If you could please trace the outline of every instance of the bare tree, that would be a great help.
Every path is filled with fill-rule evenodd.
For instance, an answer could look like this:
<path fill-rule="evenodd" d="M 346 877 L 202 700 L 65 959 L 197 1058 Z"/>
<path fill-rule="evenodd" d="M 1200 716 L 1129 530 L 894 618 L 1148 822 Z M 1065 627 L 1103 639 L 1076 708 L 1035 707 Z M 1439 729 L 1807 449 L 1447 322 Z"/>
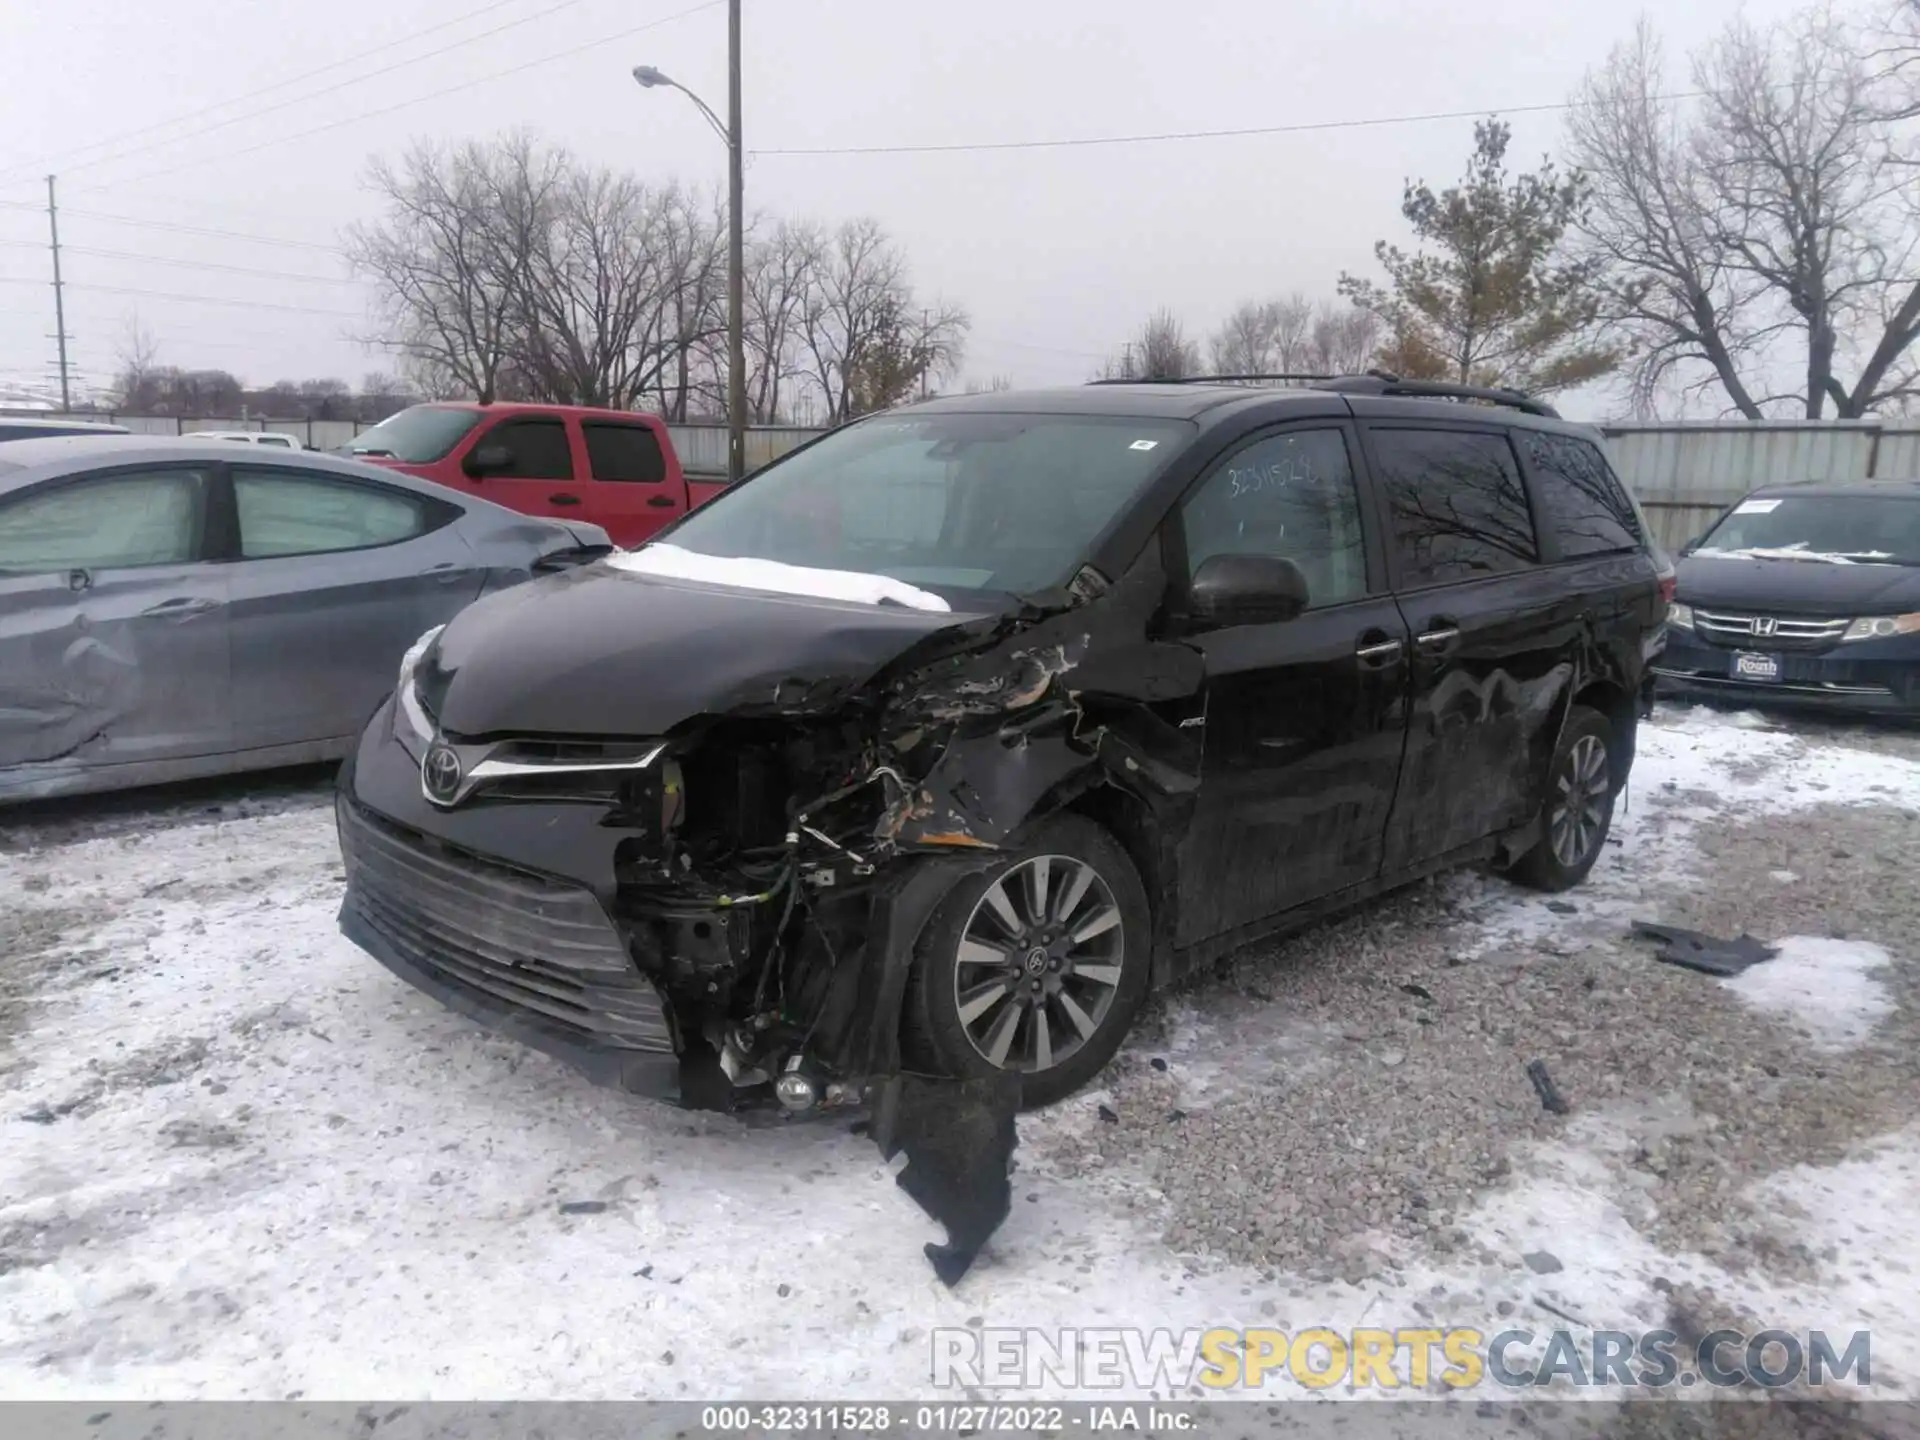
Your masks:
<path fill-rule="evenodd" d="M 397 353 L 431 392 L 450 384 L 487 402 L 497 398 L 512 356 L 538 240 L 544 235 L 565 162 L 557 152 L 541 152 L 531 137 L 520 133 L 489 143 L 472 142 L 451 150 L 419 144 L 395 167 L 379 159 L 370 166 L 369 183 L 385 202 L 388 217 L 380 224 L 353 226 L 347 233 L 347 252 L 355 271 L 374 282 L 385 325 L 368 343 Z"/>
<path fill-rule="evenodd" d="M 833 235 L 799 311 L 799 334 L 812 385 L 818 390 L 830 424 L 908 399 L 923 379 L 952 374 L 960 362 L 971 321 L 959 307 L 921 307 L 914 298 L 903 256 L 876 220 L 856 220 L 843 225 Z"/>
<path fill-rule="evenodd" d="M 1570 121 L 1574 158 L 1592 176 L 1593 204 L 1583 227 L 1592 250 L 1613 266 L 1603 311 L 1636 350 L 1635 398 L 1650 409 L 1665 386 L 1688 394 L 1716 388 L 1734 411 L 1753 419 L 1786 407 L 1809 418 L 1861 416 L 1911 397 L 1920 385 L 1920 217 L 1897 86 L 1908 72 L 1871 31 L 1821 4 L 1766 30 L 1738 20 L 1694 59 L 1694 83 L 1703 98 L 1690 112 L 1669 108 L 1660 46 L 1647 26 L 1584 84 Z"/>
<path fill-rule="evenodd" d="M 818 284 L 828 247 L 827 234 L 816 224 L 782 221 L 753 245 L 748 257 L 746 280 L 746 336 L 749 408 L 752 419 L 767 424 L 783 418 L 783 388 L 805 377 L 800 346 L 808 299 Z"/>
<path fill-rule="evenodd" d="M 1360 306 L 1323 302 L 1314 312 L 1306 353 L 1306 368 L 1315 373 L 1339 375 L 1359 374 L 1372 367 L 1385 335 L 1385 327 L 1377 314 Z"/>
<path fill-rule="evenodd" d="M 125 317 L 121 338 L 115 347 L 116 375 L 113 390 L 116 407 L 129 410 L 141 409 L 152 400 L 153 378 L 158 371 L 159 345 L 151 330 L 142 325 L 136 314 Z"/>
<path fill-rule="evenodd" d="M 974 379 L 967 381 L 964 387 L 964 393 L 968 395 L 980 395 L 1010 392 L 1014 387 L 1011 378 L 1003 374 L 996 374 L 985 380 Z"/>
<path fill-rule="evenodd" d="M 1199 374 L 1201 367 L 1198 345 L 1187 336 L 1184 324 L 1173 310 L 1163 307 L 1150 315 L 1135 334 L 1125 343 L 1121 356 L 1104 362 L 1096 377 L 1103 379 L 1183 379 Z"/>
<path fill-rule="evenodd" d="M 1282 300 L 1244 303 L 1236 308 L 1210 339 L 1209 346 L 1214 374 L 1239 374 L 1301 373 L 1305 368 L 1311 344 L 1314 307 L 1305 295 L 1296 293 Z"/>

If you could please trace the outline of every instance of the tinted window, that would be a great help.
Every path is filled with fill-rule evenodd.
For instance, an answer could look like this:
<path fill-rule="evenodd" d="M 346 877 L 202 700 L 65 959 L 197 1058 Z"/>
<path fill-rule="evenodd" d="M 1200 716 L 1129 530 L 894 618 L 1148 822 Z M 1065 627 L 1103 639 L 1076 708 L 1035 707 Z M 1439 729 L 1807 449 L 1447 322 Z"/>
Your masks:
<path fill-rule="evenodd" d="M 1633 507 L 1598 447 L 1578 438 L 1534 432 L 1524 434 L 1523 444 L 1535 478 L 1542 526 L 1555 534 L 1562 554 L 1570 558 L 1637 549 L 1641 532 Z"/>
<path fill-rule="evenodd" d="M 489 473 L 490 478 L 572 479 L 573 475 L 571 454 L 564 422 L 556 419 L 526 419 L 503 422 L 484 434 L 479 443 L 485 445 L 502 445 L 508 450 L 512 463 L 509 468 Z"/>
<path fill-rule="evenodd" d="M 599 480 L 644 483 L 662 483 L 667 477 L 666 462 L 658 437 L 651 428 L 638 425 L 587 422 L 582 425 L 593 477 Z"/>
<path fill-rule="evenodd" d="M 1402 586 L 1415 587 L 1514 571 L 1538 562 L 1538 552 L 1530 511 L 1511 447 L 1503 435 L 1404 429 L 1373 430 L 1372 443 L 1390 508 Z"/>
<path fill-rule="evenodd" d="M 1366 593 L 1365 562 L 1358 500 L 1345 440 L 1338 430 L 1316 430 L 1272 436 L 1253 442 L 1227 459 L 1184 504 L 1183 512 L 1190 574 L 1207 559 L 1224 554 L 1255 554 L 1295 560 L 1308 579 L 1310 606 L 1318 607 L 1358 598 Z"/>
<path fill-rule="evenodd" d="M 201 471 L 171 469 L 67 482 L 0 504 L 0 571 L 23 573 L 139 567 L 183 563 L 196 559 L 207 480 Z"/>
<path fill-rule="evenodd" d="M 408 539 L 434 528 L 437 508 L 414 496 L 385 488 L 288 471 L 236 471 L 233 480 L 242 558 L 248 559 L 321 553 L 374 547 Z"/>
<path fill-rule="evenodd" d="M 404 463 L 430 463 L 445 457 L 483 418 L 481 412 L 472 409 L 414 405 L 361 432 L 346 448 L 348 453 L 390 456 Z"/>
<path fill-rule="evenodd" d="M 961 413 L 881 417 L 852 425 L 777 461 L 695 511 L 672 532 L 671 543 L 708 555 L 760 558 L 798 565 L 883 575 L 924 586 L 1029 593 L 1065 584 L 1086 560 L 1092 544 L 1194 432 L 1187 422 L 1058 415 Z"/>

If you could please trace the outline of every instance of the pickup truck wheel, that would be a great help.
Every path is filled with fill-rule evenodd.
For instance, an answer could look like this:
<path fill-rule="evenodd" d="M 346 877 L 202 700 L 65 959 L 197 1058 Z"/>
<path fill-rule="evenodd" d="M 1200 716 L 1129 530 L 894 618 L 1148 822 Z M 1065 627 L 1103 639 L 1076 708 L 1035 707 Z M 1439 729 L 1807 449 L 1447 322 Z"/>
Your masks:
<path fill-rule="evenodd" d="M 1549 892 L 1565 891 L 1581 883 L 1596 863 L 1609 833 L 1615 798 L 1611 752 L 1612 728 L 1604 715 L 1585 706 L 1576 706 L 1570 715 L 1551 766 L 1544 806 L 1544 832 L 1540 841 L 1511 868 L 1511 878 L 1528 887 Z"/>
<path fill-rule="evenodd" d="M 1126 852 L 1105 830 L 1077 816 L 1061 816 L 1047 822 L 1024 847 L 991 870 L 959 882 L 934 913 L 917 951 L 907 997 L 903 1039 L 909 1062 L 949 1075 L 980 1077 L 1011 1069 L 1022 1072 L 1028 1109 L 1061 1100 L 1086 1084 L 1116 1054 L 1147 992 L 1151 961 L 1150 912 L 1143 886 Z"/>

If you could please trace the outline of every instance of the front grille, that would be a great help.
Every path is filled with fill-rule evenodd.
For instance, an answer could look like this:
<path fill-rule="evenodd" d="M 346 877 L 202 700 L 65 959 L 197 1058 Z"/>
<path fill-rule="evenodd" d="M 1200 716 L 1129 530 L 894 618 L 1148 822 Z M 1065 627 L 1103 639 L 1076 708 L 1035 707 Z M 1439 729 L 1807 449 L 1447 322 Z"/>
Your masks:
<path fill-rule="evenodd" d="M 348 878 L 347 904 L 406 961 L 444 983 L 511 1005 L 573 1034 L 580 1042 L 620 1049 L 674 1054 L 671 1027 L 658 993 L 633 965 L 603 909 L 589 891 L 491 863 L 379 819 L 342 797 L 339 834 Z"/>
<path fill-rule="evenodd" d="M 1695 632 L 1710 643 L 1742 649 L 1786 652 L 1823 650 L 1837 643 L 1851 623 L 1849 619 L 1809 619 L 1722 612 L 1708 612 L 1697 609 L 1693 611 Z"/>

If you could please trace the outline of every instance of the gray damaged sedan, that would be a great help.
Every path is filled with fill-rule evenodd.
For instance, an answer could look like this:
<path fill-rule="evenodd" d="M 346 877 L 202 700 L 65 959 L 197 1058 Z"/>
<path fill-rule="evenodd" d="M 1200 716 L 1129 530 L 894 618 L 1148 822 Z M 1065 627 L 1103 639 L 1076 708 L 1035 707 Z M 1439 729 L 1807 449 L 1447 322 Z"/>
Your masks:
<path fill-rule="evenodd" d="M 608 553 L 608 537 L 598 526 L 534 518 L 385 469 L 311 453 L 246 453 L 225 442 L 133 436 L 73 436 L 0 445 L 0 804 L 340 758 L 387 692 L 408 645 L 485 593 Z"/>

